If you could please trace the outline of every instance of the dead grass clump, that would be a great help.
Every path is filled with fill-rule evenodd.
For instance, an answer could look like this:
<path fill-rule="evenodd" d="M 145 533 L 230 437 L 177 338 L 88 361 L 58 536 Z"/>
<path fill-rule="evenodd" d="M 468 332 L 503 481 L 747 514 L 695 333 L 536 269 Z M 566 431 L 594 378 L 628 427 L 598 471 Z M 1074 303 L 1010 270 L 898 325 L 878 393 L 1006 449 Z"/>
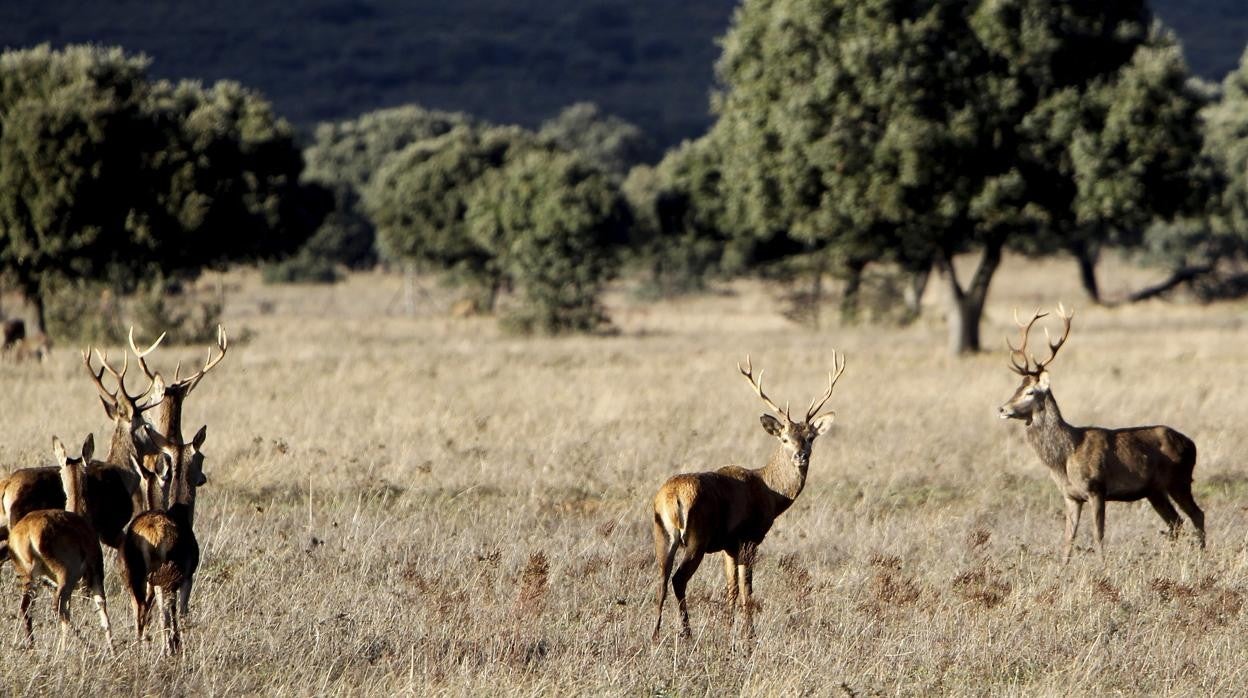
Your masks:
<path fill-rule="evenodd" d="M 1008 597 L 1012 590 L 1012 584 L 998 576 L 999 572 L 986 563 L 975 568 L 961 573 L 954 578 L 951 587 L 955 594 L 966 601 L 975 603 L 990 609 L 999 605 Z"/>
<path fill-rule="evenodd" d="M 549 586 L 549 578 L 550 564 L 544 552 L 535 552 L 530 555 L 520 575 L 515 609 L 517 617 L 537 617 L 543 609 Z"/>
<path fill-rule="evenodd" d="M 1093 589 L 1095 594 L 1099 597 L 1111 603 L 1118 603 L 1121 597 L 1120 591 L 1105 577 L 1098 577 L 1093 582 Z"/>
<path fill-rule="evenodd" d="M 808 569 L 801 564 L 799 556 L 793 553 L 788 553 L 779 558 L 778 565 L 786 585 L 793 593 L 798 604 L 804 604 L 814 590 L 812 578 Z"/>
<path fill-rule="evenodd" d="M 1162 602 L 1169 602 L 1175 599 L 1187 599 L 1196 596 L 1196 591 L 1192 587 L 1163 577 L 1155 577 L 1150 583 L 1150 587 L 1158 596 Z"/>
<path fill-rule="evenodd" d="M 983 527 L 976 527 L 969 532 L 966 539 L 967 549 L 973 552 L 978 551 L 988 543 L 991 537 L 991 532 Z"/>
<path fill-rule="evenodd" d="M 921 587 L 910 577 L 902 574 L 902 559 L 896 556 L 873 553 L 869 559 L 869 563 L 875 570 L 870 582 L 869 600 L 860 606 L 860 610 L 877 614 L 891 608 L 898 609 L 914 605 L 922 595 Z"/>

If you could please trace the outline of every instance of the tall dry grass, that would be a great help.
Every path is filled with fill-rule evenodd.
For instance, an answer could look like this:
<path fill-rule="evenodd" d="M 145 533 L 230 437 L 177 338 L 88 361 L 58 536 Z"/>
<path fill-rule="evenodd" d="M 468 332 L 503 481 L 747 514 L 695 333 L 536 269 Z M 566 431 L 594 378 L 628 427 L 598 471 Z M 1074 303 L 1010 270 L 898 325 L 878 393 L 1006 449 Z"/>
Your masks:
<path fill-rule="evenodd" d="M 1167 541 L 1147 503 L 1109 505 L 1105 561 L 1090 553 L 1086 524 L 1070 566 L 1058 565 L 1062 502 L 1014 423 L 1002 423 L 994 412 L 1017 385 L 1001 350 L 957 361 L 944 355 L 937 287 L 922 321 L 904 329 L 869 326 L 804 329 L 781 318 L 776 288 L 736 283 L 731 292 L 648 305 L 619 293 L 609 300 L 621 331 L 615 337 L 524 339 L 501 335 L 490 320 L 449 320 L 445 293 L 429 284 L 414 317 L 391 314 L 403 292 L 396 279 L 362 274 L 335 288 L 264 287 L 250 274 L 233 275 L 227 323 L 236 340 L 225 362 L 187 402 L 185 429 L 209 424 L 207 476 L 196 519 L 204 553 L 180 659 L 159 660 L 155 643 L 135 647 L 130 613 L 112 569 L 108 577 L 114 625 L 124 646 L 115 658 L 102 655 L 88 603 L 76 597 L 74 616 L 83 638 L 58 657 L 48 593 L 37 600 L 37 649 L 28 653 L 0 644 L 0 687 L 8 694 L 178 694 L 351 695 L 750 694 L 1240 694 L 1248 681 L 1248 498 L 1245 458 L 1245 305 L 1150 304 L 1112 310 L 1084 307 L 1073 265 L 1010 259 L 994 287 L 983 331 L 990 347 L 1011 331 L 1010 309 L 1065 301 L 1078 308 L 1071 340 L 1053 367 L 1054 393 L 1070 421 L 1111 426 L 1165 422 L 1192 436 L 1200 448 L 1195 490 L 1208 515 L 1209 550 Z M 832 401 L 839 424 L 816 443 L 807 489 L 764 542 L 755 578 L 757 638 L 743 642 L 722 610 L 722 566 L 708 558 L 690 586 L 693 641 L 681 642 L 670 622 L 659 647 L 649 645 L 657 583 L 649 530 L 649 499 L 668 474 L 729 464 L 762 465 L 773 443 L 757 423 L 761 405 L 734 367 L 748 351 L 767 373 L 769 395 L 801 404 L 821 390 L 833 346 L 849 355 L 849 368 Z M 50 438 L 105 437 L 105 419 L 73 348 L 61 347 L 46 366 L 0 365 L 0 465 L 48 464 Z M 8 566 L 0 575 L 0 619 L 16 637 L 17 589 Z M 1117 267 L 1106 274 L 1110 292 L 1142 281 L 1142 272 Z M 191 347 L 159 350 L 158 367 L 203 358 Z"/>

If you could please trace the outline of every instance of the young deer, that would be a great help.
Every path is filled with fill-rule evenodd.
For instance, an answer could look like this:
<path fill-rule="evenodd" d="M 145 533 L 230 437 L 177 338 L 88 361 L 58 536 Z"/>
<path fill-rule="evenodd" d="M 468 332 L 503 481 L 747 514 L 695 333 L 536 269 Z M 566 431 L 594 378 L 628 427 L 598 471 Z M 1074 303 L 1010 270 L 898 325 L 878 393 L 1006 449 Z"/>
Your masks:
<path fill-rule="evenodd" d="M 143 418 L 144 413 L 159 404 L 159 400 L 140 406 L 137 402 L 149 391 L 163 392 L 163 383 L 158 375 L 147 390 L 132 396 L 126 391 L 124 379 L 128 366 L 128 358 L 119 372 L 108 364 L 106 355 L 95 352 L 102 365 L 98 372 L 92 367 L 90 349 L 83 353 L 83 361 L 99 392 L 107 414 L 115 425 L 107 459 L 88 463 L 86 473 L 88 484 L 86 491 L 93 526 L 103 543 L 113 548 L 120 546 L 125 526 L 139 509 L 139 480 L 129 466 L 128 459 L 133 456 L 141 458 L 158 454 L 160 449 L 151 438 L 152 429 Z M 4 480 L 0 498 L 7 524 L 11 528 L 29 512 L 42 509 L 60 509 L 66 506 L 65 494 L 59 483 L 57 467 L 34 467 L 15 471 Z M 114 393 L 104 386 L 103 375 L 106 370 L 116 378 L 119 387 Z"/>
<path fill-rule="evenodd" d="M 84 470 L 94 450 L 93 436 L 88 436 L 82 447 L 81 458 L 68 458 L 62 443 L 54 436 L 53 443 L 68 509 L 44 509 L 30 512 L 14 524 L 9 535 L 10 552 L 22 589 L 20 616 L 27 646 L 33 646 L 34 640 L 30 610 L 39 582 L 46 578 L 56 586 L 55 597 L 62 630 L 58 651 L 63 648 L 66 636 L 71 631 L 69 605 L 71 594 L 80 581 L 90 592 L 97 606 L 106 640 L 111 651 L 113 644 L 103 583 L 104 568 L 101 547 L 90 522 L 87 500 L 84 496 Z"/>
<path fill-rule="evenodd" d="M 153 434 L 164 455 L 156 460 L 149 460 L 151 467 L 142 466 L 137 459 L 130 464 L 144 484 L 145 510 L 131 522 L 121 554 L 135 607 L 135 623 L 141 638 L 154 591 L 167 631 L 173 630 L 168 639 L 170 652 L 177 650 L 177 613 L 186 614 L 190 604 L 196 569 L 200 566 L 200 547 L 195 536 L 195 500 L 199 482 L 203 482 L 203 444 L 208 434 L 208 427 L 203 426 L 186 446 L 180 440 L 170 441 Z M 177 608 L 167 607 L 162 595 L 177 592 Z M 167 469 L 160 462 L 168 462 Z"/>
<path fill-rule="evenodd" d="M 161 612 L 162 632 L 165 638 L 164 651 L 170 655 L 180 650 L 179 611 L 185 613 L 194 576 L 199 563 L 199 547 L 193 528 L 195 489 L 190 476 L 190 458 L 182 457 L 174 459 L 163 455 L 149 461 L 155 466 L 150 469 L 131 458 L 132 468 L 141 479 L 147 509 L 131 522 L 121 551 L 125 575 L 135 614 L 136 634 L 140 640 L 144 637 L 148 614 L 154 600 Z M 202 427 L 191 444 L 191 450 L 182 450 L 183 454 L 197 455 L 207 431 Z"/>
<path fill-rule="evenodd" d="M 1069 561 L 1084 502 L 1092 505 L 1096 552 L 1103 554 L 1104 517 L 1106 501 L 1135 501 L 1145 497 L 1165 522 L 1170 535 L 1175 537 L 1182 522 L 1171 501 L 1192 520 L 1200 547 L 1205 547 L 1204 514 L 1192 496 L 1191 484 L 1198 451 L 1192 440 L 1168 426 L 1149 426 L 1114 429 L 1073 426 L 1065 422 L 1053 396 L 1047 368 L 1069 336 L 1072 316 L 1059 304 L 1058 313 L 1064 324 L 1063 336 L 1054 343 L 1045 329 L 1051 355 L 1042 362 L 1027 352 L 1028 334 L 1036 321 L 1048 315 L 1037 310 L 1026 324 L 1015 319 L 1021 329 L 1021 346 L 1016 348 L 1008 342 L 1012 369 L 1024 378 L 1015 393 L 999 410 L 1000 418 L 1023 420 L 1026 437 L 1053 478 L 1065 500 L 1066 519 L 1063 564 Z"/>
<path fill-rule="evenodd" d="M 752 632 L 752 572 L 755 551 L 779 515 L 785 512 L 804 488 L 813 442 L 830 428 L 836 413 L 816 416 L 830 397 L 834 387 L 846 368 L 844 358 L 833 351 L 834 373 L 829 373 L 829 386 L 822 396 L 813 400 L 803 421 L 796 422 L 763 393 L 761 372 L 756 382 L 748 355 L 746 368 L 737 367 L 766 405 L 785 419 L 780 420 L 766 413 L 761 416 L 762 427 L 780 442 L 767 465 L 755 470 L 730 465 L 714 471 L 676 475 L 665 482 L 654 498 L 653 536 L 660 577 L 656 621 L 652 641 L 658 642 L 669 577 L 681 614 L 683 637 L 691 634 L 686 603 L 686 586 L 705 554 L 723 551 L 730 609 L 739 601 L 745 615 L 747 633 Z M 678 548 L 685 547 L 684 556 L 674 575 L 670 575 Z"/>

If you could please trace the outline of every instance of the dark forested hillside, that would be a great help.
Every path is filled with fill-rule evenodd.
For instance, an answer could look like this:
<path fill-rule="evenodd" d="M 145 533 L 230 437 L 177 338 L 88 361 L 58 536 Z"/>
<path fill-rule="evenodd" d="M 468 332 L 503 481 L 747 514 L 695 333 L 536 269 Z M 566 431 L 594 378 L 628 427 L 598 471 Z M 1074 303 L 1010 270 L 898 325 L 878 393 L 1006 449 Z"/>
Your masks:
<path fill-rule="evenodd" d="M 152 56 L 154 77 L 234 79 L 262 90 L 283 114 L 302 126 L 350 116 L 379 107 L 415 101 L 431 108 L 462 110 L 487 119 L 533 125 L 571 103 L 589 100 L 638 124 L 665 145 L 700 132 L 709 123 L 708 101 L 718 49 L 715 40 L 728 25 L 736 0 L 550 0 L 540 3 L 470 0 L 435 2 L 428 0 L 211 0 L 152 3 L 148 0 L 42 0 L 10 0 L 0 4 L 0 45 L 15 47 L 50 41 L 55 46 L 79 42 L 114 44 Z M 1248 36 L 1248 5 L 1240 0 L 1160 0 L 1157 11 L 1184 39 L 1193 68 L 1207 78 L 1219 78 L 1236 63 Z"/>

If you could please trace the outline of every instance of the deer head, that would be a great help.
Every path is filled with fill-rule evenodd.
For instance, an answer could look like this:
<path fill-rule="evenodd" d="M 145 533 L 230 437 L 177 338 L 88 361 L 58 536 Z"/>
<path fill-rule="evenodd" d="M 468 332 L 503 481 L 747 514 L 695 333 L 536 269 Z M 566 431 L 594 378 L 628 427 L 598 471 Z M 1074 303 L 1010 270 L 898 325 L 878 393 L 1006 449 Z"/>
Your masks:
<path fill-rule="evenodd" d="M 782 420 L 765 413 L 760 418 L 763 428 L 779 441 L 783 451 L 793 464 L 803 469 L 808 466 L 814 440 L 829 430 L 835 418 L 835 411 L 816 416 L 831 396 L 834 387 L 845 369 L 845 358 L 833 351 L 834 372 L 829 372 L 829 384 L 823 395 L 813 399 L 803 421 L 796 421 L 792 419 L 787 406 L 781 410 L 762 390 L 762 370 L 756 380 L 752 373 L 752 365 L 749 355 L 745 368 L 738 364 L 739 371 L 749 382 L 762 401 L 772 410 L 779 414 Z"/>
<path fill-rule="evenodd" d="M 96 386 L 107 416 L 114 422 L 114 434 L 108 457 L 110 461 L 124 465 L 127 454 L 142 450 L 150 453 L 151 449 L 145 447 L 143 440 L 146 423 L 142 418 L 143 413 L 158 405 L 163 398 L 159 397 L 142 405 L 138 403 L 148 392 L 163 393 L 163 380 L 156 375 L 147 389 L 133 395 L 127 392 L 124 379 L 128 369 L 128 355 L 124 361 L 120 372 L 107 362 L 107 354 L 95 349 L 94 354 L 102 366 L 97 371 L 92 364 L 92 348 L 88 347 L 82 353 L 83 362 Z M 117 389 L 111 392 L 104 384 L 103 377 L 105 372 L 111 373 L 117 384 Z"/>
<path fill-rule="evenodd" d="M 154 466 L 152 470 L 142 464 L 133 455 L 129 459 L 131 467 L 140 479 L 140 492 L 141 506 L 135 508 L 136 513 L 144 511 L 163 511 L 169 507 L 169 498 L 174 477 L 174 469 L 172 461 L 167 454 L 162 453 L 148 461 Z"/>
<path fill-rule="evenodd" d="M 193 498 L 195 490 L 208 482 L 203 472 L 204 456 L 201 449 L 206 439 L 206 425 L 200 428 L 190 443 L 182 443 L 180 438 L 166 438 L 148 424 L 143 435 L 158 451 L 157 455 L 147 458 L 142 466 L 156 473 L 160 466 L 152 462 L 160 458 L 166 458 L 172 471 L 174 487 L 170 504 Z"/>
<path fill-rule="evenodd" d="M 80 456 L 76 458 L 69 457 L 62 442 L 54 435 L 52 439 L 53 451 L 59 468 L 62 485 L 66 498 L 66 510 L 84 515 L 83 507 L 85 491 L 84 485 L 86 465 L 91 462 L 94 451 L 94 437 L 90 433 L 83 442 Z"/>
<path fill-rule="evenodd" d="M 1021 344 L 1016 349 L 1007 337 L 1006 343 L 1010 351 L 1011 369 L 1022 376 L 1022 382 L 1009 400 L 999 408 L 999 416 L 1003 419 L 1020 419 L 1030 424 L 1034 412 L 1042 406 L 1050 389 L 1050 380 L 1047 366 L 1053 361 L 1070 334 L 1073 311 L 1069 313 L 1059 304 L 1057 314 L 1064 324 L 1063 334 L 1056 342 L 1052 340 L 1046 327 L 1045 334 L 1050 353 L 1047 359 L 1040 361 L 1027 351 L 1029 332 L 1036 322 L 1047 315 L 1036 310 L 1030 320 L 1024 323 L 1018 319 L 1017 309 L 1014 313 L 1014 318 L 1021 331 Z"/>
<path fill-rule="evenodd" d="M 130 349 L 136 356 L 138 365 L 153 384 L 153 389 L 163 406 L 157 413 L 153 423 L 161 433 L 170 436 L 181 433 L 181 411 L 184 400 L 197 386 L 204 376 L 214 368 L 224 359 L 228 349 L 228 338 L 222 326 L 218 326 L 217 344 L 215 348 L 220 352 L 214 356 L 213 348 L 209 347 L 208 354 L 201 369 L 186 377 L 180 377 L 181 363 L 176 365 L 172 382 L 165 383 L 158 372 L 153 372 L 147 363 L 146 357 L 159 346 L 166 335 L 162 333 L 147 349 L 141 351 L 135 343 L 134 328 L 130 328 L 128 338 Z"/>

